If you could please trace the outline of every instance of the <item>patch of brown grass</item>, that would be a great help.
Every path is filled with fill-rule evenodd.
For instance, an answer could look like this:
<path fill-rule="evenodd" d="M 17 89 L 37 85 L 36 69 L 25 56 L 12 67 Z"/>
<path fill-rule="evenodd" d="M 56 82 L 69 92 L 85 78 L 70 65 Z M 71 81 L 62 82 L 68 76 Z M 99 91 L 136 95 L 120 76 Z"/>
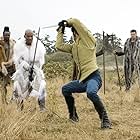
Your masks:
<path fill-rule="evenodd" d="M 131 91 L 128 93 L 124 92 L 124 86 L 121 92 L 114 82 L 114 78 L 107 79 L 106 84 L 106 95 L 103 94 L 103 88 L 101 89 L 99 94 L 106 106 L 108 113 L 113 125 L 113 129 L 109 130 L 100 130 L 100 122 L 97 113 L 94 108 L 91 102 L 86 98 L 86 93 L 80 94 L 76 94 L 74 95 L 76 103 L 77 111 L 79 115 L 80 121 L 77 123 L 73 123 L 68 120 L 68 114 L 66 105 L 63 97 L 61 93 L 61 86 L 69 80 L 65 79 L 57 78 L 47 81 L 47 89 L 46 105 L 47 111 L 43 113 L 39 112 L 39 111 L 36 99 L 29 98 L 25 103 L 25 109 L 21 112 L 16 109 L 15 103 L 10 103 L 6 106 L 1 104 L 0 109 L 0 140 L 139 140 L 140 138 L 140 95 L 138 87 L 134 85 Z M 9 98 L 10 96 L 11 88 L 9 88 Z"/>

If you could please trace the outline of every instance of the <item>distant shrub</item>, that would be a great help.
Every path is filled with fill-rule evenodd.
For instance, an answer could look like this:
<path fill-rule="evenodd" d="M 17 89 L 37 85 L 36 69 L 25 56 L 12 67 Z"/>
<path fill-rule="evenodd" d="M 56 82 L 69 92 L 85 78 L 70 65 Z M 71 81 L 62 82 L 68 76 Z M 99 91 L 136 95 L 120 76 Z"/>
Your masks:
<path fill-rule="evenodd" d="M 51 61 L 44 66 L 44 71 L 46 79 L 55 78 L 60 76 L 61 77 L 67 77 L 71 78 L 72 72 L 72 65 L 71 61 L 64 61 L 63 63 Z"/>
<path fill-rule="evenodd" d="M 52 61 L 57 62 L 70 61 L 72 60 L 72 58 L 70 54 L 68 53 L 66 53 L 58 51 L 58 52 L 53 53 L 49 55 L 46 55 L 46 62 L 51 62 Z"/>

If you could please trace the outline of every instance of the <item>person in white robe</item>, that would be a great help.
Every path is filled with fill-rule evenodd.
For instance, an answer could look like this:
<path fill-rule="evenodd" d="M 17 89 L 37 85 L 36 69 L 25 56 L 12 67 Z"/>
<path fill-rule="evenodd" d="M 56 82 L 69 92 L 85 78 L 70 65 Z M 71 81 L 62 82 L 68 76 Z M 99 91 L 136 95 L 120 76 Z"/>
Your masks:
<path fill-rule="evenodd" d="M 45 102 L 46 88 L 46 84 L 42 68 L 45 62 L 45 55 L 46 51 L 44 46 L 38 39 L 37 49 L 35 54 L 36 43 L 37 39 L 35 38 L 34 38 L 32 30 L 26 30 L 25 33 L 24 38 L 19 40 L 15 45 L 14 48 L 14 58 L 13 58 L 16 69 L 16 71 L 13 76 L 12 78 L 14 81 L 14 88 L 13 97 L 19 100 L 17 101 L 21 103 L 21 111 L 23 108 L 23 100 L 30 96 L 35 96 L 37 97 L 39 106 L 41 111 L 45 110 Z M 30 80 L 31 70 L 33 66 L 33 71 L 32 76 L 33 80 Z"/>

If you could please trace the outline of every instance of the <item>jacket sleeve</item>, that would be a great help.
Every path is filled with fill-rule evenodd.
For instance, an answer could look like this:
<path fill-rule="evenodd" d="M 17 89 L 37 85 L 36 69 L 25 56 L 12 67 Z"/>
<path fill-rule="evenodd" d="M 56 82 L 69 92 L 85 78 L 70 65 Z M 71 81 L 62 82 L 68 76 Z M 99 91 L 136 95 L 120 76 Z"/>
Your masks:
<path fill-rule="evenodd" d="M 125 41 L 123 50 L 124 54 L 127 52 L 127 45 L 130 40 L 130 38 L 129 38 Z"/>
<path fill-rule="evenodd" d="M 97 52 L 96 53 L 96 57 L 103 55 L 104 53 L 103 49 L 102 49 Z"/>
<path fill-rule="evenodd" d="M 57 49 L 63 52 L 72 53 L 72 49 L 73 45 L 72 44 L 64 43 L 62 30 L 61 27 L 58 32 L 55 46 Z"/>
<path fill-rule="evenodd" d="M 77 32 L 82 40 L 86 46 L 92 49 L 94 49 L 96 45 L 95 46 L 96 42 L 96 41 L 92 34 L 83 23 L 81 23 L 78 19 L 72 18 L 68 19 L 67 21 L 69 25 L 70 26 L 74 27 Z"/>
<path fill-rule="evenodd" d="M 116 54 L 118 56 L 120 56 L 125 55 L 127 50 L 126 51 L 127 43 L 128 39 L 127 39 L 124 45 L 124 46 L 121 51 L 116 51 L 115 55 Z"/>
<path fill-rule="evenodd" d="M 116 52 L 117 57 L 118 56 L 121 56 L 125 54 L 124 52 Z"/>

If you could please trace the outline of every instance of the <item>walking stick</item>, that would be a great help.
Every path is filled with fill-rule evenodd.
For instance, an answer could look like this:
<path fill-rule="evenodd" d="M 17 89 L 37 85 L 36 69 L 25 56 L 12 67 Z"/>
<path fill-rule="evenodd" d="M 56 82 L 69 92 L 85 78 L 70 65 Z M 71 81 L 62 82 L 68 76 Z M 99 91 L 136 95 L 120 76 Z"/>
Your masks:
<path fill-rule="evenodd" d="M 103 75 L 104 87 L 104 95 L 105 93 L 105 85 L 106 87 L 105 83 L 106 85 L 105 80 L 105 34 L 104 36 L 105 32 L 103 30 Z"/>
<path fill-rule="evenodd" d="M 33 76 L 33 72 L 35 60 L 37 48 L 39 38 L 40 28 L 40 26 L 38 30 L 38 31 L 36 44 L 35 49 L 33 61 L 30 71 L 29 76 L 29 80 L 31 83 L 34 79 Z M 29 94 L 32 90 L 32 87 L 29 83 Z"/>
<path fill-rule="evenodd" d="M 118 62 L 116 54 L 114 54 L 115 59 L 116 67 L 118 78 L 119 85 L 120 87 L 120 91 L 122 89 L 121 84 L 121 82 L 119 72 Z M 114 49 L 114 44 L 113 35 L 112 33 L 112 43 Z"/>

